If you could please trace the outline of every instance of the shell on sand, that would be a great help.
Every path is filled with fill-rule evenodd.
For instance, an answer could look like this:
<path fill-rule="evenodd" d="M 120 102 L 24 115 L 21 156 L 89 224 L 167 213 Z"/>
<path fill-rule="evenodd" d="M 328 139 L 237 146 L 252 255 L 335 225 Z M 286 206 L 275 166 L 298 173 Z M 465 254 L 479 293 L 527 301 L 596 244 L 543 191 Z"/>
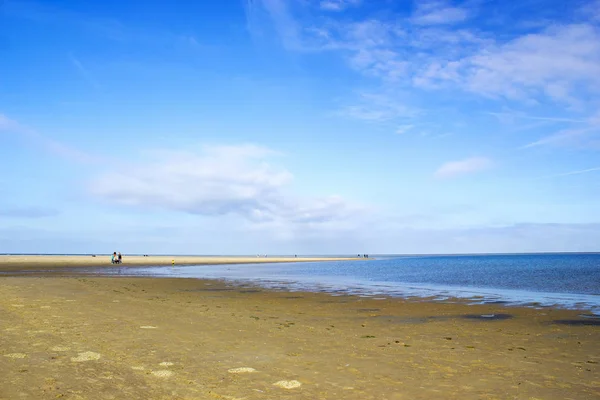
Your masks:
<path fill-rule="evenodd" d="M 157 327 L 153 326 L 140 326 L 140 329 L 157 329 Z"/>
<path fill-rule="evenodd" d="M 233 374 L 244 373 L 251 373 L 257 371 L 253 368 L 249 367 L 241 367 L 237 368 L 233 368 L 228 370 L 228 372 Z"/>
<path fill-rule="evenodd" d="M 286 389 L 292 389 L 300 387 L 302 385 L 299 381 L 295 380 L 289 380 L 291 381 L 283 380 L 275 383 L 272 385 L 277 386 Z"/>
<path fill-rule="evenodd" d="M 11 353 L 9 354 L 5 354 L 4 356 L 9 358 L 22 359 L 27 357 L 27 355 L 23 353 Z"/>
<path fill-rule="evenodd" d="M 152 371 L 152 375 L 164 378 L 169 377 L 173 375 L 173 372 L 168 370 L 160 370 L 156 371 Z"/>
<path fill-rule="evenodd" d="M 80 362 L 91 361 L 100 359 L 101 355 L 97 353 L 93 352 L 84 352 L 82 353 L 78 353 L 80 354 L 76 357 L 71 358 L 71 361 L 76 362 Z"/>

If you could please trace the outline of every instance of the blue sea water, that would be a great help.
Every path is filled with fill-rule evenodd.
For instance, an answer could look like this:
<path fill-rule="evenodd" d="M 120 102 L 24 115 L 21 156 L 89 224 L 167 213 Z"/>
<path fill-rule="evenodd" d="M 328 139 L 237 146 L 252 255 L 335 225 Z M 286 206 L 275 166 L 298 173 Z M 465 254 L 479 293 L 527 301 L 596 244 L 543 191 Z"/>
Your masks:
<path fill-rule="evenodd" d="M 425 297 L 446 301 L 452 298 L 467 298 L 474 302 L 495 302 L 534 306 L 554 306 L 586 310 L 600 315 L 600 254 L 544 254 L 540 255 L 494 255 L 383 257 L 360 261 L 202 266 L 148 267 L 128 270 L 127 274 L 178 277 L 213 278 L 252 283 L 267 287 L 291 290 L 324 291 L 336 294 L 345 293 L 370 296 Z"/>

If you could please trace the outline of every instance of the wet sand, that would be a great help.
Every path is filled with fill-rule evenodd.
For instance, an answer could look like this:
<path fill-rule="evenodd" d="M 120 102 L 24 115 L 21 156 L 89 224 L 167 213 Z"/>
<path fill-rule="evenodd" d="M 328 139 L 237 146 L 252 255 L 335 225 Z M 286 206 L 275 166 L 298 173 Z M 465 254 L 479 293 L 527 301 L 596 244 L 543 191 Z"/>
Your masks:
<path fill-rule="evenodd" d="M 596 399 L 600 397 L 600 324 L 598 319 L 580 317 L 579 312 L 553 309 L 510 308 L 499 305 L 446 304 L 433 302 L 263 290 L 255 287 L 235 287 L 219 281 L 188 279 L 79 276 L 46 276 L 0 277 L 0 372 L 0 399 L 446 399 Z"/>
<path fill-rule="evenodd" d="M 335 261 L 350 260 L 361 260 L 357 258 L 311 257 L 238 257 L 216 256 L 132 256 L 124 255 L 122 266 L 145 266 L 174 265 L 207 265 L 230 264 L 267 263 L 296 262 Z M 111 254 L 106 255 L 87 256 L 55 255 L 0 255 L 0 272 L 20 272 L 26 270 L 39 270 L 65 268 L 80 267 L 111 266 Z"/>

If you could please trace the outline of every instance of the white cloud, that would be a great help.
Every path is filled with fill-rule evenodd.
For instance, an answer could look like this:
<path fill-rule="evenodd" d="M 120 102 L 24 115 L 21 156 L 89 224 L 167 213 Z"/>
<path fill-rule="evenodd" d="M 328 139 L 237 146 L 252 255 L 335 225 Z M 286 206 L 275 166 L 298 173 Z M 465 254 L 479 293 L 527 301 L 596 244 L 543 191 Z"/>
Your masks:
<path fill-rule="evenodd" d="M 598 93 L 600 89 L 600 30 L 591 24 L 555 25 L 539 33 L 525 35 L 508 42 L 482 48 L 474 54 L 452 61 L 432 61 L 427 68 L 416 75 L 415 82 L 422 86 L 450 83 L 470 91 L 488 96 L 495 96 L 524 101 L 548 98 L 554 101 L 578 105 L 577 93 L 581 91 Z"/>
<path fill-rule="evenodd" d="M 286 188 L 293 179 L 292 174 L 284 168 L 273 165 L 269 162 L 276 153 L 263 147 L 248 145 L 238 146 L 205 146 L 200 152 L 159 152 L 148 161 L 103 174 L 90 184 L 90 193 L 111 202 L 136 207 L 171 210 L 208 216 L 237 215 L 254 224 L 279 225 L 323 225 L 343 221 L 362 208 L 351 204 L 336 195 L 305 199 L 286 194 Z"/>
<path fill-rule="evenodd" d="M 445 1 L 432 0 L 434 1 L 419 1 L 417 5 L 417 9 L 412 18 L 413 23 L 421 25 L 428 25 L 451 24 L 458 23 L 466 20 L 469 16 L 469 10 L 465 8 L 452 6 Z"/>
<path fill-rule="evenodd" d="M 261 0 L 265 8 L 269 9 L 276 26 L 285 42 L 294 42 L 293 50 L 336 51 L 346 58 L 349 66 L 368 77 L 379 79 L 388 87 L 395 86 L 405 88 L 461 90 L 489 98 L 506 99 L 531 105 L 549 101 L 585 111 L 591 98 L 597 98 L 600 91 L 600 27 L 591 21 L 592 14 L 588 11 L 579 23 L 547 23 L 536 32 L 523 35 L 500 36 L 494 32 L 468 27 L 456 29 L 448 23 L 459 22 L 469 17 L 473 10 L 465 6 L 455 6 L 443 1 L 427 1 L 418 3 L 415 14 L 409 18 L 398 16 L 348 21 L 337 18 L 321 18 L 313 16 L 298 3 L 279 0 Z M 351 109 L 349 114 L 365 115 L 370 118 L 370 113 Z"/>
<path fill-rule="evenodd" d="M 349 7 L 356 6 L 360 4 L 362 0 L 322 0 L 319 5 L 321 9 L 328 11 L 342 11 Z"/>
<path fill-rule="evenodd" d="M 487 169 L 492 165 L 492 161 L 490 159 L 483 157 L 471 157 L 463 160 L 448 162 L 439 167 L 434 176 L 437 178 L 442 179 L 451 178 L 467 174 L 478 172 Z"/>

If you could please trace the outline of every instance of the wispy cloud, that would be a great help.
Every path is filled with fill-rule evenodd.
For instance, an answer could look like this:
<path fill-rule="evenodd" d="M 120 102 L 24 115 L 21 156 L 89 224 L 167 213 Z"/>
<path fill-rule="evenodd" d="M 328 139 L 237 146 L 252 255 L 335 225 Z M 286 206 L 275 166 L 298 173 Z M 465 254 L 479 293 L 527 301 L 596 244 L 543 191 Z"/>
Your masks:
<path fill-rule="evenodd" d="M 72 64 L 83 78 L 85 80 L 93 87 L 96 89 L 101 89 L 99 84 L 88 69 L 84 66 L 80 60 L 73 55 L 69 54 L 69 59 Z"/>
<path fill-rule="evenodd" d="M 521 119 L 541 121 L 554 122 L 579 123 L 586 123 L 589 121 L 586 119 L 564 118 L 558 117 L 550 117 L 529 115 L 522 112 L 487 112 L 487 114 L 492 115 L 497 118 L 501 122 L 505 122 L 509 123 Z"/>
<path fill-rule="evenodd" d="M 32 219 L 48 217 L 55 216 L 59 214 L 58 210 L 48 208 L 40 207 L 7 207 L 5 208 L 0 206 L 0 217 L 15 218 L 32 218 Z"/>
<path fill-rule="evenodd" d="M 457 177 L 463 175 L 470 174 L 482 171 L 491 167 L 493 162 L 489 159 L 484 157 L 473 157 L 462 160 L 447 162 L 438 168 L 434 175 L 437 179 L 444 179 Z"/>
<path fill-rule="evenodd" d="M 362 0 L 321 0 L 319 4 L 320 8 L 324 10 L 337 12 L 345 10 L 346 8 L 356 6 L 360 4 Z"/>
<path fill-rule="evenodd" d="M 417 9 L 412 18 L 412 22 L 419 25 L 431 25 L 452 24 L 465 21 L 470 15 L 471 11 L 465 7 L 459 7 L 451 5 L 449 2 L 442 0 L 425 0 L 417 2 Z"/>
<path fill-rule="evenodd" d="M 310 15 L 310 11 L 306 9 L 293 13 L 305 3 L 288 2 L 283 0 L 255 0 L 268 10 L 282 39 L 290 50 L 307 50 L 334 51 L 345 57 L 350 67 L 369 77 L 381 79 L 388 86 L 395 85 L 430 90 L 444 89 L 459 90 L 491 99 L 502 99 L 525 104 L 535 104 L 550 102 L 575 108 L 586 109 L 590 99 L 598 98 L 598 88 L 600 84 L 600 29 L 588 19 L 575 23 L 548 23 L 534 31 L 523 35 L 501 36 L 489 31 L 467 27 L 457 28 L 449 24 L 466 20 L 475 10 L 470 6 L 456 6 L 444 1 L 427 1 L 418 3 L 414 15 L 407 17 L 398 15 L 388 18 L 368 18 L 360 20 L 346 20 Z"/>
<path fill-rule="evenodd" d="M 114 18 L 103 18 L 71 10 L 61 7 L 57 3 L 49 2 L 23 1 L 9 1 L 3 4 L 4 17 L 23 19 L 46 24 L 75 27 L 83 32 L 97 36 L 112 41 L 128 43 L 136 43 L 142 45 L 147 45 L 155 47 L 162 44 L 177 45 L 182 45 L 193 49 L 198 47 L 195 37 L 188 32 L 177 32 L 161 29 L 150 29 L 132 24 L 126 24 Z"/>
<path fill-rule="evenodd" d="M 410 105 L 408 105 L 400 99 L 384 93 L 363 93 L 360 93 L 355 104 L 345 106 L 335 112 L 334 115 L 346 117 L 373 122 L 383 122 L 414 117 L 420 113 L 420 110 Z"/>
<path fill-rule="evenodd" d="M 91 163 L 100 161 L 99 157 L 89 154 L 79 150 L 41 134 L 36 131 L 9 118 L 5 114 L 0 114 L 0 132 L 4 131 L 5 132 L 18 135 L 35 145 L 41 147 L 47 151 L 70 160 L 83 163 Z"/>
<path fill-rule="evenodd" d="M 261 17 L 265 11 L 270 18 L 276 31 L 284 47 L 291 50 L 302 50 L 306 48 L 301 35 L 301 28 L 294 17 L 290 8 L 292 4 L 285 0 L 247 0 L 246 5 L 246 10 L 248 23 L 248 27 L 253 34 L 262 34 L 263 24 L 264 18 Z"/>
<path fill-rule="evenodd" d="M 535 147 L 551 145 L 551 146 L 568 147 L 585 147 L 588 141 L 593 141 L 596 136 L 600 132 L 600 128 L 592 127 L 581 129 L 565 129 L 546 136 L 536 141 L 532 142 L 520 147 L 522 149 L 526 149 Z"/>
<path fill-rule="evenodd" d="M 397 126 L 396 133 L 399 134 L 403 134 L 413 129 L 414 127 L 414 125 L 402 125 L 398 127 Z"/>
<path fill-rule="evenodd" d="M 596 168 L 591 168 L 580 170 L 573 171 L 547 176 L 544 178 L 552 178 L 569 176 L 574 175 L 585 174 L 587 173 L 600 171 L 600 167 L 594 167 Z"/>

